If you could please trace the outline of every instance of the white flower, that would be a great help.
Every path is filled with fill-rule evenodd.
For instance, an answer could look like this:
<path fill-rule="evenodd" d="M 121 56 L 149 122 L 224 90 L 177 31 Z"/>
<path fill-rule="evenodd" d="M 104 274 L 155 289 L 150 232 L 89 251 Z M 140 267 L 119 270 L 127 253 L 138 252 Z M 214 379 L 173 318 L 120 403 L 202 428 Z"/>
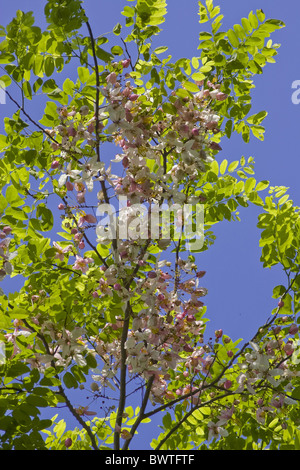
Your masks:
<path fill-rule="evenodd" d="M 255 381 L 255 379 L 249 378 L 246 374 L 242 373 L 237 379 L 237 384 L 238 382 L 239 386 L 236 390 L 237 393 L 244 391 L 245 385 L 247 389 L 251 394 L 255 394 L 255 390 L 252 386 L 252 382 L 253 384 Z"/>
<path fill-rule="evenodd" d="M 212 439 L 217 439 L 220 437 L 218 436 L 227 437 L 228 435 L 228 431 L 219 426 L 215 423 L 211 421 L 209 422 L 208 423 L 208 427 L 209 431 L 208 436 L 208 441 L 210 441 Z"/>
<path fill-rule="evenodd" d="M 99 162 L 98 163 L 97 158 L 96 156 L 92 158 L 88 160 L 88 161 L 84 166 L 82 172 L 81 179 L 86 185 L 89 192 L 93 191 L 93 183 L 94 179 L 99 179 L 94 177 L 99 177 L 99 172 L 101 172 L 104 168 L 104 164 L 103 162 Z"/>

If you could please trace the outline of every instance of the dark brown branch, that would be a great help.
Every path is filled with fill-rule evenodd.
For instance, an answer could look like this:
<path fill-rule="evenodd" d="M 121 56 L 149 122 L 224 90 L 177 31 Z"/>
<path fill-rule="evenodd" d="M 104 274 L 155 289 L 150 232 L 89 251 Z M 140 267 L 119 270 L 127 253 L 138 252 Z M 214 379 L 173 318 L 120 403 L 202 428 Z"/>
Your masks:
<path fill-rule="evenodd" d="M 144 414 L 149 398 L 152 386 L 154 379 L 154 374 L 149 380 L 147 384 L 145 395 L 143 399 L 141 408 L 138 416 L 135 422 L 132 427 L 130 432 L 132 436 L 131 439 L 127 439 L 124 444 L 122 450 L 127 450 L 132 439 L 138 427 L 143 420 L 144 418 Z"/>
<path fill-rule="evenodd" d="M 126 382 L 127 366 L 126 364 L 127 354 L 125 346 L 125 341 L 126 343 L 129 328 L 130 314 L 132 313 L 130 304 L 128 301 L 124 316 L 124 320 L 121 339 L 121 354 L 120 377 L 120 394 L 118 410 L 116 420 L 116 429 L 114 435 L 114 450 L 120 450 L 120 433 L 118 428 L 121 428 L 126 401 Z"/>

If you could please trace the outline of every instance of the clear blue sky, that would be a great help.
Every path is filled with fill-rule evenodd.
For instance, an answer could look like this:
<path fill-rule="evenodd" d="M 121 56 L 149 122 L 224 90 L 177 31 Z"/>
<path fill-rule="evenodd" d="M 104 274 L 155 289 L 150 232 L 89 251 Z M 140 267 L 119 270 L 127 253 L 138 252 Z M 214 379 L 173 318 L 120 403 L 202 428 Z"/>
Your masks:
<path fill-rule="evenodd" d="M 253 105 L 251 114 L 265 109 L 269 113 L 264 122 L 266 131 L 264 143 L 251 137 L 250 144 L 245 144 L 240 136 L 234 136 L 229 140 L 225 137 L 221 144 L 223 149 L 217 156 L 219 162 L 225 158 L 229 161 L 238 160 L 242 155 L 246 157 L 253 156 L 256 162 L 256 180 L 270 180 L 271 185 L 288 186 L 290 195 L 296 205 L 300 205 L 299 176 L 299 149 L 298 145 L 300 106 L 292 103 L 292 82 L 300 79 L 300 30 L 299 26 L 300 4 L 298 0 L 283 2 L 279 0 L 219 0 L 214 3 L 220 6 L 224 15 L 222 31 L 230 28 L 252 10 L 263 9 L 267 18 L 276 18 L 285 22 L 286 27 L 272 34 L 273 41 L 282 44 L 275 63 L 265 66 L 263 75 L 255 77 L 256 88 L 253 94 Z M 215 229 L 217 239 L 214 245 L 206 252 L 197 256 L 198 268 L 207 272 L 202 284 L 210 291 L 204 301 L 208 308 L 208 316 L 211 320 L 209 327 L 210 333 L 219 327 L 234 339 L 243 338 L 247 340 L 268 316 L 277 303 L 271 298 L 273 287 L 284 282 L 285 278 L 280 269 L 276 268 L 269 270 L 263 269 L 259 261 L 260 251 L 258 244 L 260 232 L 256 227 L 259 210 L 254 207 L 240 211 L 242 222 L 221 222 Z M 162 26 L 163 30 L 156 44 L 169 46 L 169 53 L 175 58 L 197 56 L 198 35 L 203 26 L 198 23 L 198 0 L 169 0 L 167 20 Z M 124 20 L 120 13 L 127 1 L 123 0 L 86 0 L 84 4 L 95 36 L 111 31 L 115 24 Z M 34 10 L 37 24 L 39 24 L 45 2 L 40 0 L 15 0 L 11 2 L 0 1 L 0 24 L 5 26 L 12 18 L 17 9 Z M 13 113 L 16 109 L 8 102 L 6 106 L 0 105 L 0 118 Z M 1 132 L 3 127 L 0 122 Z"/>

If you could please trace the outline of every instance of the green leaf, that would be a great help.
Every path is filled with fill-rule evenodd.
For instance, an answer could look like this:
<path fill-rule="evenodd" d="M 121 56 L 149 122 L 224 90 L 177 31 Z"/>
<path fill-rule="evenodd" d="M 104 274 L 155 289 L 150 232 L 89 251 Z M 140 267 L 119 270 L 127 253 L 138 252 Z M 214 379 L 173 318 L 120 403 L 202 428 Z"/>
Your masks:
<path fill-rule="evenodd" d="M 60 439 L 65 431 L 66 427 L 66 422 L 62 419 L 54 426 L 53 431 L 56 435 L 57 439 Z"/>
<path fill-rule="evenodd" d="M 157 47 L 154 51 L 155 54 L 160 54 L 165 52 L 169 49 L 168 48 L 167 46 L 159 46 L 161 47 Z"/>
<path fill-rule="evenodd" d="M 237 36 L 233 30 L 231 28 L 227 33 L 228 38 L 233 47 L 237 48 L 239 45 L 240 44 Z"/>
<path fill-rule="evenodd" d="M 239 161 L 234 161 L 232 162 L 231 162 L 228 168 L 228 172 L 230 173 L 234 171 L 238 166 L 239 165 Z"/>
<path fill-rule="evenodd" d="M 37 218 L 41 218 L 40 223 L 41 223 L 41 227 L 43 231 L 47 231 L 52 229 L 54 221 L 52 212 L 47 207 L 44 203 L 42 203 L 37 206 L 36 213 Z"/>
<path fill-rule="evenodd" d="M 182 85 L 186 90 L 190 92 L 195 93 L 199 92 L 199 87 L 194 83 L 188 81 L 184 81 L 183 80 Z"/>
<path fill-rule="evenodd" d="M 119 22 L 113 29 L 113 33 L 118 36 L 119 35 L 120 35 L 122 28 L 121 24 Z"/>
<path fill-rule="evenodd" d="M 22 199 L 19 195 L 18 190 L 13 186 L 8 186 L 6 192 L 5 197 L 8 203 L 15 206 L 23 204 L 23 200 Z"/>
<path fill-rule="evenodd" d="M 265 180 L 260 182 L 259 182 L 256 187 L 256 191 L 260 191 L 264 190 L 269 186 L 269 182 Z"/>
<path fill-rule="evenodd" d="M 248 16 L 248 19 L 253 29 L 256 29 L 258 26 L 259 25 L 258 20 L 256 16 L 253 12 L 254 11 L 251 11 Z"/>
<path fill-rule="evenodd" d="M 68 78 L 64 81 L 63 86 L 63 90 L 67 95 L 72 96 L 73 96 L 75 85 L 72 80 L 71 80 Z"/>
<path fill-rule="evenodd" d="M 166 413 L 163 417 L 162 421 L 163 421 L 164 428 L 167 430 L 171 428 L 172 424 L 172 419 L 170 413 Z"/>
<path fill-rule="evenodd" d="M 255 124 L 255 125 L 259 124 L 265 119 L 268 114 L 266 111 L 262 111 L 258 113 L 250 116 L 247 118 L 247 122 L 250 124 Z"/>
<path fill-rule="evenodd" d="M 16 59 L 15 58 L 12 54 L 8 53 L 1 53 L 0 56 L 0 64 L 7 64 L 12 62 Z"/>
<path fill-rule="evenodd" d="M 113 57 L 112 54 L 109 53 L 103 49 L 99 47 L 97 47 L 96 52 L 97 57 L 101 60 L 107 63 L 111 61 Z"/>
<path fill-rule="evenodd" d="M 57 111 L 57 105 L 53 102 L 47 102 L 43 117 L 39 122 L 44 125 L 54 127 L 59 121 L 59 119 Z"/>
<path fill-rule="evenodd" d="M 118 55 L 116 56 L 120 55 L 119 56 L 123 54 L 123 49 L 119 46 L 113 46 L 111 49 L 111 53 L 114 55 Z"/>
<path fill-rule="evenodd" d="M 246 193 L 248 193 L 252 191 L 255 187 L 256 182 L 255 178 L 251 177 L 247 179 L 245 183 L 244 189 Z"/>
<path fill-rule="evenodd" d="M 203 73 L 195 72 L 197 73 L 193 73 L 191 77 L 193 77 L 191 78 L 197 82 L 199 81 L 199 82 L 205 79 L 205 75 Z M 198 90 L 199 92 L 199 87 Z"/>
<path fill-rule="evenodd" d="M 225 159 L 226 160 L 223 160 L 220 166 L 220 173 L 223 175 L 225 173 L 228 163 L 229 162 Z"/>
<path fill-rule="evenodd" d="M 126 17 L 130 17 L 128 18 L 134 17 L 135 13 L 135 9 L 131 7 L 127 6 L 125 6 L 123 12 L 121 12 L 122 15 Z"/>
<path fill-rule="evenodd" d="M 53 57 L 49 56 L 47 56 L 44 61 L 44 69 L 46 76 L 50 77 L 53 74 L 54 70 L 54 62 Z"/>
<path fill-rule="evenodd" d="M 25 97 L 30 100 L 32 99 L 32 91 L 30 83 L 28 81 L 24 81 L 26 82 L 23 82 L 22 87 L 24 94 Z"/>
<path fill-rule="evenodd" d="M 17 307 L 16 307 L 12 310 L 11 315 L 12 317 L 18 319 L 24 319 L 28 317 L 29 315 L 29 311 L 23 308 Z"/>
<path fill-rule="evenodd" d="M 66 372 L 63 377 L 64 384 L 65 384 L 68 389 L 73 388 L 78 388 L 78 384 L 76 379 L 75 379 L 74 375 L 69 372 Z"/>

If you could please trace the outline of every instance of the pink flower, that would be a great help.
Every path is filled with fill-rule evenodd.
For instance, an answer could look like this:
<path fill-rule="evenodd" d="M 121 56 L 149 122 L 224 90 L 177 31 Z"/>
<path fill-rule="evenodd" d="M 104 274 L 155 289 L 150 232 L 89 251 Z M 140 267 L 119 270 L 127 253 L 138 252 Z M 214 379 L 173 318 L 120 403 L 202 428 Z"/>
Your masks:
<path fill-rule="evenodd" d="M 69 181 L 66 182 L 66 187 L 68 191 L 72 191 L 74 189 L 74 185 Z"/>
<path fill-rule="evenodd" d="M 216 121 L 210 121 L 206 123 L 206 128 L 210 130 L 211 130 L 215 129 L 218 125 L 218 122 Z"/>
<path fill-rule="evenodd" d="M 75 233 L 74 238 L 75 241 L 80 242 L 82 240 L 83 234 L 81 233 L 77 233 L 79 232 Z"/>
<path fill-rule="evenodd" d="M 66 248 L 62 248 L 58 243 L 54 242 L 53 241 L 53 245 L 57 252 L 55 256 L 55 259 L 58 259 L 62 261 L 64 260 L 64 254 L 68 252 L 72 251 L 73 248 L 72 245 L 68 245 Z"/>
<path fill-rule="evenodd" d="M 76 260 L 73 266 L 73 267 L 75 270 L 79 270 L 83 273 L 85 274 L 89 268 L 88 265 L 88 264 L 93 262 L 93 259 L 91 258 L 83 258 L 77 255 L 76 256 Z"/>
<path fill-rule="evenodd" d="M 153 271 L 149 271 L 151 272 L 148 272 L 148 278 L 152 279 L 157 278 L 157 274 Z"/>
<path fill-rule="evenodd" d="M 131 94 L 129 98 L 131 102 L 132 101 L 136 101 L 137 100 L 139 96 L 136 94 Z"/>
<path fill-rule="evenodd" d="M 87 214 L 79 218 L 78 226 L 80 227 L 84 225 L 84 223 L 92 223 L 90 224 L 96 223 L 97 219 L 91 214 Z"/>
<path fill-rule="evenodd" d="M 211 149 L 214 150 L 222 150 L 222 148 L 218 143 L 214 142 L 210 142 L 210 144 L 209 144 Z"/>
<path fill-rule="evenodd" d="M 228 380 L 227 380 L 223 383 L 223 387 L 227 390 L 230 389 L 232 385 L 232 381 Z"/>
<path fill-rule="evenodd" d="M 115 72 L 111 72 L 106 78 L 107 83 L 115 84 L 117 80 L 117 76 Z"/>
<path fill-rule="evenodd" d="M 78 203 L 85 203 L 85 191 L 80 191 L 82 192 L 78 192 L 76 198 Z"/>
<path fill-rule="evenodd" d="M 95 125 L 92 121 L 92 124 L 91 122 L 87 128 L 87 130 L 89 133 L 93 133 L 95 128 Z"/>
<path fill-rule="evenodd" d="M 60 165 L 60 163 L 56 160 L 52 162 L 51 165 L 51 169 L 57 169 Z"/>
<path fill-rule="evenodd" d="M 122 61 L 122 65 L 124 69 L 125 68 L 129 67 L 130 63 L 130 59 L 126 59 Z"/>
<path fill-rule="evenodd" d="M 226 99 L 227 99 L 228 95 L 222 92 L 218 92 L 216 96 L 216 98 L 218 101 L 222 101 Z"/>
<path fill-rule="evenodd" d="M 72 443 L 72 439 L 71 438 L 67 438 L 64 443 L 65 447 L 67 448 L 71 447 Z"/>
<path fill-rule="evenodd" d="M 74 137 L 75 137 L 77 132 L 76 131 L 74 127 L 71 126 L 67 128 L 68 135 Z"/>
<path fill-rule="evenodd" d="M 293 335 L 297 333 L 298 331 L 298 326 L 296 324 L 292 324 L 290 327 L 289 332 L 292 336 Z"/>
<path fill-rule="evenodd" d="M 122 164 L 124 168 L 127 168 L 129 164 L 129 160 L 128 157 L 125 156 L 122 160 Z"/>
<path fill-rule="evenodd" d="M 81 417 L 82 415 L 89 416 L 95 416 L 97 414 L 96 412 L 88 411 L 88 406 L 84 407 L 83 406 L 79 406 L 76 410 L 75 408 L 76 413 L 80 415 Z"/>
<path fill-rule="evenodd" d="M 294 349 L 292 343 L 288 342 L 287 343 L 284 347 L 284 350 L 287 355 L 288 356 L 292 355 L 294 351 Z"/>

